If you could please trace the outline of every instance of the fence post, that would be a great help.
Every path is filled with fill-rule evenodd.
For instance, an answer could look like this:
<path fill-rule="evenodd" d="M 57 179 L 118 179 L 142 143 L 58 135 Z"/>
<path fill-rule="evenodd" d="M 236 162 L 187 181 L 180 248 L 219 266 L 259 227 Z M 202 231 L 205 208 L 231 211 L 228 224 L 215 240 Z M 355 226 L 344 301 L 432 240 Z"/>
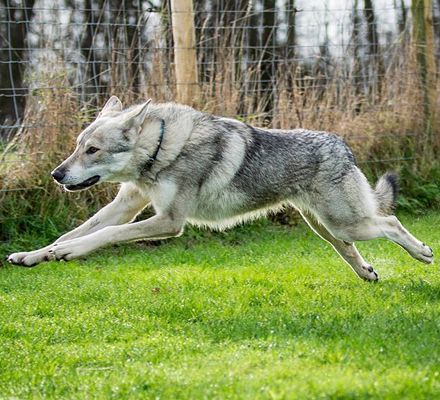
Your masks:
<path fill-rule="evenodd" d="M 416 57 L 421 87 L 423 95 L 426 141 L 427 148 L 425 150 L 429 153 L 432 149 L 434 142 L 433 132 L 436 127 L 436 111 L 435 107 L 436 97 L 436 67 L 434 51 L 433 32 L 432 0 L 412 0 L 411 8 L 413 20 L 412 38 L 416 51 Z"/>
<path fill-rule="evenodd" d="M 194 21 L 193 0 L 171 0 L 172 22 L 172 27 L 174 43 L 174 58 L 178 101 L 185 104 L 193 104 L 198 92 L 198 81 L 197 60 L 195 44 L 195 34 Z"/>

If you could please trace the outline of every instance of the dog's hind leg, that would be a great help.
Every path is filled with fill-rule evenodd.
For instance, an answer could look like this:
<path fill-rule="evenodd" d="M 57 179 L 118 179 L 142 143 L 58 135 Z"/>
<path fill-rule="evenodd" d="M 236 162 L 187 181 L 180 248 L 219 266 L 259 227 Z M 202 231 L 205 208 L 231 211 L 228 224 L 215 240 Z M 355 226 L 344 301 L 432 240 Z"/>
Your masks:
<path fill-rule="evenodd" d="M 308 200 L 308 204 L 313 205 L 313 212 L 335 239 L 350 243 L 378 238 L 386 238 L 400 245 L 414 258 L 426 263 L 431 263 L 433 259 L 432 250 L 408 232 L 394 215 L 386 215 L 392 211 L 392 205 L 395 200 L 396 189 L 389 174 L 380 179 L 373 191 L 365 177 L 357 167 L 347 174 L 338 185 L 326 185 L 325 181 L 320 183 L 319 190 L 320 195 Z"/>
<path fill-rule="evenodd" d="M 407 230 L 403 226 L 396 216 L 389 216 L 387 217 L 380 217 L 376 219 L 385 237 L 400 245 L 402 247 L 414 258 L 427 264 L 433 263 L 433 252 L 431 248 L 416 238 Z"/>
<path fill-rule="evenodd" d="M 304 219 L 314 232 L 323 239 L 330 243 L 338 253 L 347 263 L 360 278 L 369 281 L 376 281 L 379 279 L 378 274 L 374 271 L 373 267 L 366 262 L 360 254 L 354 244 L 342 241 L 335 238 L 324 225 L 320 223 L 312 213 L 307 211 L 300 211 Z"/>
<path fill-rule="evenodd" d="M 433 253 L 431 248 L 413 236 L 409 231 L 405 229 L 396 216 L 380 216 L 378 215 L 371 218 L 368 218 L 359 223 L 346 227 L 345 234 L 349 235 L 350 239 L 354 241 L 359 240 L 368 240 L 382 237 L 391 240 L 405 249 L 413 258 L 426 263 L 433 263 Z"/>

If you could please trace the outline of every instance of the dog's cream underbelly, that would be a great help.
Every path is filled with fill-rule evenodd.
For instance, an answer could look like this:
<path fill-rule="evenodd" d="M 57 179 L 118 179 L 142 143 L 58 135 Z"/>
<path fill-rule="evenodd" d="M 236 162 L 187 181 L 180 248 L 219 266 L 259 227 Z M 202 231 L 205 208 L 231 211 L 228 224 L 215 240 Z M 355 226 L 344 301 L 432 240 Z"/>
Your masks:
<path fill-rule="evenodd" d="M 254 207 L 250 206 L 245 195 L 240 193 L 226 191 L 208 197 L 200 198 L 196 208 L 186 220 L 191 224 L 206 227 L 213 229 L 220 230 L 226 229 L 241 223 L 261 217 L 272 211 L 281 210 L 286 202 L 275 202 Z"/>

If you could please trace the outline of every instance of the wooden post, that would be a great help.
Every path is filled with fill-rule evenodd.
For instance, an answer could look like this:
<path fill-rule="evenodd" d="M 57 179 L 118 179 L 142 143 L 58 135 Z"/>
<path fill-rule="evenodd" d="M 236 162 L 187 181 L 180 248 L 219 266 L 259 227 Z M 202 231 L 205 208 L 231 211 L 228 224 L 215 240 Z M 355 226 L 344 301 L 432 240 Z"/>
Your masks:
<path fill-rule="evenodd" d="M 178 101 L 185 104 L 193 104 L 198 92 L 198 81 L 197 60 L 195 42 L 194 15 L 193 8 L 193 0 L 171 0 L 172 22 L 172 27 L 174 43 L 174 58 Z"/>
<path fill-rule="evenodd" d="M 426 138 L 427 152 L 431 150 L 434 143 L 433 132 L 435 128 L 437 112 L 435 108 L 436 96 L 436 67 L 434 51 L 433 31 L 432 0 L 412 0 L 412 4 L 411 8 L 413 21 L 412 39 L 416 49 L 416 57 L 418 66 L 421 88 L 423 95 Z"/>

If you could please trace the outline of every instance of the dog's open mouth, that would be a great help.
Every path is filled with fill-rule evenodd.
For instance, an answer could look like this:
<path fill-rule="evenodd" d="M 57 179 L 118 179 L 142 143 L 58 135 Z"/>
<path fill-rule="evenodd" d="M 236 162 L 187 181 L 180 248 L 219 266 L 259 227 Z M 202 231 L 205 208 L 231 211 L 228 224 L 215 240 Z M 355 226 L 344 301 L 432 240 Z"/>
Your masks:
<path fill-rule="evenodd" d="M 70 191 L 75 191 L 84 189 L 92 186 L 96 184 L 100 180 L 100 176 L 98 175 L 96 175 L 78 184 L 74 185 L 65 185 L 65 188 Z"/>

